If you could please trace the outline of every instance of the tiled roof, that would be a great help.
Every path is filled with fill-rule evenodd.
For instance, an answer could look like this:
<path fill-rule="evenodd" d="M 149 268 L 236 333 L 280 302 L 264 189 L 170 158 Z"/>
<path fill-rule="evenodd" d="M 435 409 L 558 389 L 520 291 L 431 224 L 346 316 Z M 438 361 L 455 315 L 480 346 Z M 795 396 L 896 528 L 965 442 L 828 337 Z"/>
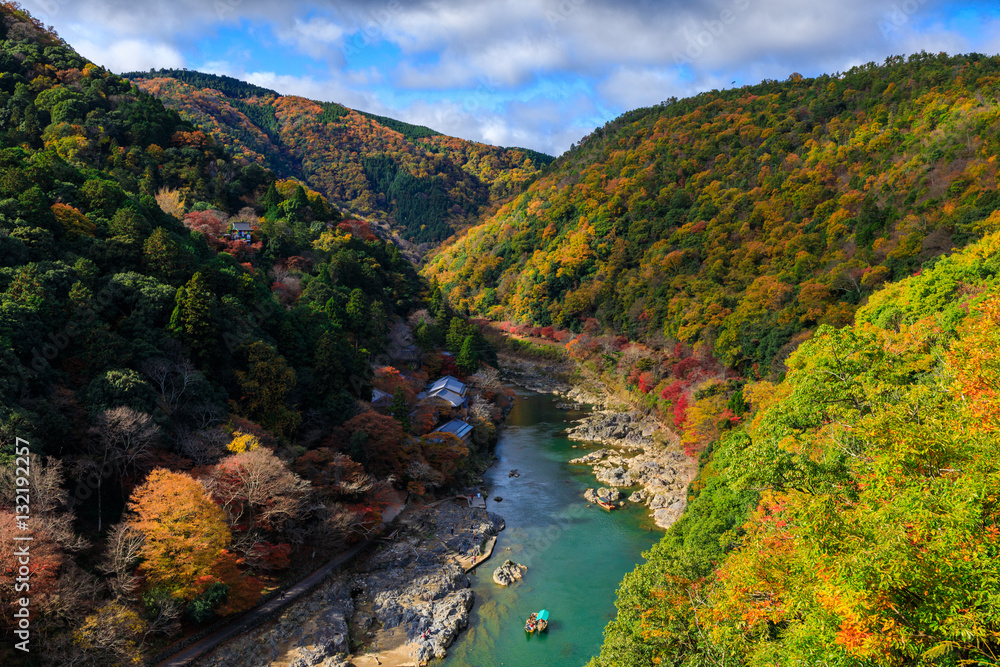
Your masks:
<path fill-rule="evenodd" d="M 437 389 L 433 389 L 418 395 L 418 399 L 433 398 L 439 398 L 446 401 L 454 407 L 460 407 L 465 401 L 465 397 L 457 393 L 446 388 L 439 388 Z"/>
<path fill-rule="evenodd" d="M 447 389 L 461 396 L 464 396 L 467 390 L 466 385 L 455 378 L 453 376 L 447 375 L 434 382 L 430 387 L 428 393 L 430 393 L 438 389 Z"/>
<path fill-rule="evenodd" d="M 435 432 L 451 433 L 463 439 L 472 431 L 473 427 L 469 424 L 461 420 L 453 420 L 435 430 Z"/>

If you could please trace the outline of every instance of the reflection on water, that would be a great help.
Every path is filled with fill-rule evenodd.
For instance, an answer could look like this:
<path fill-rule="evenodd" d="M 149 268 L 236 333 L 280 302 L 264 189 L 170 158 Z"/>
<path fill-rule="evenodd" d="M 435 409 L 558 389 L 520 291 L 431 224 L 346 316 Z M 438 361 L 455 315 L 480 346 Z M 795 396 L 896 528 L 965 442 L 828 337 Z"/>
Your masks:
<path fill-rule="evenodd" d="M 514 406 L 496 449 L 500 461 L 488 472 L 489 494 L 488 509 L 504 516 L 506 523 L 491 560 L 472 577 L 476 600 L 468 629 L 451 648 L 441 667 L 490 667 L 496 665 L 516 667 L 580 667 L 599 651 L 604 627 L 613 616 L 615 593 L 623 576 L 641 560 L 641 553 L 661 535 L 647 518 L 645 508 L 632 506 L 610 513 L 585 502 L 581 496 L 587 487 L 597 486 L 589 467 L 567 465 L 568 460 L 583 453 L 559 434 L 576 414 L 555 409 L 556 398 L 524 392 Z M 492 581 L 492 572 L 506 557 L 529 567 L 522 580 L 503 590 Z M 549 631 L 529 637 L 522 628 L 529 613 L 545 608 L 550 611 Z M 521 477 L 508 477 L 509 470 L 517 468 Z M 504 499 L 499 503 L 492 501 L 496 495 Z"/>

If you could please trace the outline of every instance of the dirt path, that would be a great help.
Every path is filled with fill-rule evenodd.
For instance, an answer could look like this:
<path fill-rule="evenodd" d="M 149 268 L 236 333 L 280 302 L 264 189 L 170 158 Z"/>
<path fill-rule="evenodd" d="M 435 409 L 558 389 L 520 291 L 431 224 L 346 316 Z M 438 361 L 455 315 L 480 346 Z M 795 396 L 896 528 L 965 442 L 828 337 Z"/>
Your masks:
<path fill-rule="evenodd" d="M 374 543 L 376 539 L 370 539 L 361 543 L 332 559 L 304 579 L 273 599 L 245 613 L 226 626 L 159 663 L 157 667 L 183 667 L 191 664 L 197 659 L 221 644 L 255 628 L 269 618 L 272 613 L 288 605 L 303 595 L 311 591 L 336 569 L 351 560 Z M 405 503 L 398 503 L 388 507 L 383 517 L 383 527 L 389 524 L 405 510 Z"/>

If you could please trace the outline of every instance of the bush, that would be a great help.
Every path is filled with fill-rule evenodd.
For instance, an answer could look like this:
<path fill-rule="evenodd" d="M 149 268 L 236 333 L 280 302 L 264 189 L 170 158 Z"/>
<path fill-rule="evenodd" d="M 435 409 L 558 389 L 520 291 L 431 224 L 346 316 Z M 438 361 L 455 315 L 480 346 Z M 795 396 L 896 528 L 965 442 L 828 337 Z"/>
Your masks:
<path fill-rule="evenodd" d="M 215 614 L 215 610 L 226 598 L 229 588 L 228 584 L 216 583 L 210 586 L 202 595 L 192 601 L 188 606 L 186 610 L 186 615 L 190 621 L 196 624 L 202 624 L 211 620 Z"/>

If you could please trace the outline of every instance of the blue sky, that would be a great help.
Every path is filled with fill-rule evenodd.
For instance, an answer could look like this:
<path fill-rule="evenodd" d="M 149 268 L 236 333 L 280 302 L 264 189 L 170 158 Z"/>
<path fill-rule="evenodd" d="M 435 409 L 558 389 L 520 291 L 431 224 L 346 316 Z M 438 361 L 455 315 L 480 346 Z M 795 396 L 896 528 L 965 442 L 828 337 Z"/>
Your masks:
<path fill-rule="evenodd" d="M 164 67 L 184 67 L 234 76 L 278 90 L 427 125 L 448 134 L 499 145 L 528 147 L 557 155 L 591 130 L 627 110 L 700 91 L 785 78 L 794 71 L 807 76 L 847 70 L 854 65 L 918 51 L 996 54 L 1000 49 L 1000 6 L 989 2 L 937 2 L 933 0 L 541 0 L 391 0 L 320 2 L 293 0 L 181 0 L 144 2 L 120 0 L 22 0 L 23 5 L 89 58 L 118 72 Z"/>

